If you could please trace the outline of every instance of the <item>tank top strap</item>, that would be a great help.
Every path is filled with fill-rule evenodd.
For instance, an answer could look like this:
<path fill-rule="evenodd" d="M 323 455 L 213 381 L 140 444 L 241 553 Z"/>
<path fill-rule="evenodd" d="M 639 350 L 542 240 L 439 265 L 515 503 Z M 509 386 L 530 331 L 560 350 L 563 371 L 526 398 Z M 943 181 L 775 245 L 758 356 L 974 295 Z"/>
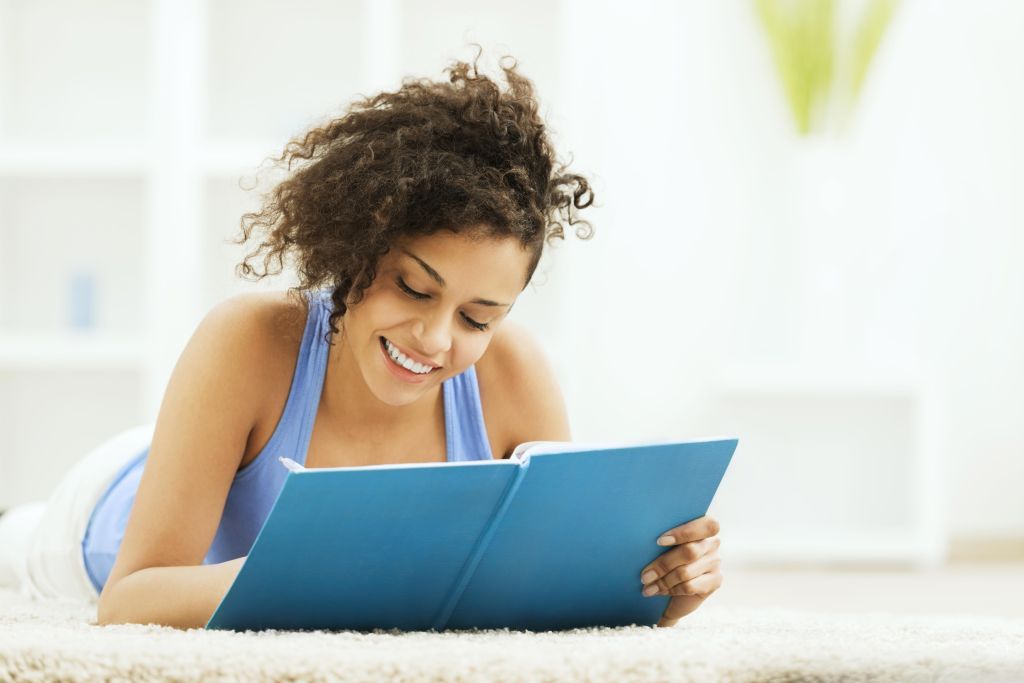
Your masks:
<path fill-rule="evenodd" d="M 466 371 L 448 379 L 442 383 L 445 416 L 447 461 L 487 460 L 493 458 L 487 434 L 479 393 L 479 387 L 474 365 L 469 367 Z"/>
<path fill-rule="evenodd" d="M 287 405 L 281 422 L 295 427 L 291 431 L 291 445 L 294 455 L 290 457 L 304 465 L 319 404 L 325 376 L 329 347 L 325 337 L 329 327 L 329 318 L 333 308 L 330 289 L 306 292 L 309 309 L 306 324 Z"/>

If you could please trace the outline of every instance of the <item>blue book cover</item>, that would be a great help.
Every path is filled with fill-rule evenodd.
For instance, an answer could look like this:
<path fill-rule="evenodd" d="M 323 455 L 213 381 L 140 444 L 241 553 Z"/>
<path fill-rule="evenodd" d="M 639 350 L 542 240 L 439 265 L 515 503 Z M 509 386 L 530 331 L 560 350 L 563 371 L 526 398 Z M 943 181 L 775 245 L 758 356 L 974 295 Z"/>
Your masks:
<path fill-rule="evenodd" d="M 281 459 L 291 471 L 241 570 L 208 623 L 206 629 L 254 630 L 273 629 L 436 630 L 482 628 L 553 630 L 591 626 L 654 625 L 671 597 L 641 595 L 640 569 L 669 549 L 654 542 L 662 532 L 706 514 L 737 446 L 736 438 L 611 446 L 588 446 L 566 442 L 538 442 L 518 447 L 511 459 L 312 469 Z"/>

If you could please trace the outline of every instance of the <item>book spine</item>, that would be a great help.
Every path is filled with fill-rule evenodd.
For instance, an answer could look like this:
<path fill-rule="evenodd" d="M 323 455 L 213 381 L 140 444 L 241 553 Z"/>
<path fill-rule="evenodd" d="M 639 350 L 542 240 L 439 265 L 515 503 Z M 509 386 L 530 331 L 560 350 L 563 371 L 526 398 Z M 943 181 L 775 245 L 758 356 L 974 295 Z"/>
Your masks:
<path fill-rule="evenodd" d="M 513 499 L 515 494 L 527 472 L 529 465 L 528 460 L 519 464 L 516 474 L 503 495 L 492 516 L 468 557 L 458 578 L 446 599 L 442 602 L 442 606 L 432 622 L 432 628 L 439 631 L 444 629 L 459 600 L 464 592 L 496 530 Z"/>

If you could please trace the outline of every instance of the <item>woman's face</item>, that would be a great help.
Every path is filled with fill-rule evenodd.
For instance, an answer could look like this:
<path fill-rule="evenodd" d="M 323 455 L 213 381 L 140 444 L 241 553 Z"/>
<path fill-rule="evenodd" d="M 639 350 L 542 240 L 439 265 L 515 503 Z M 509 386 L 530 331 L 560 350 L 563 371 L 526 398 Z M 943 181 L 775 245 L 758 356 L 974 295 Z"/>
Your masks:
<path fill-rule="evenodd" d="M 348 308 L 343 318 L 343 332 L 367 387 L 383 402 L 395 406 L 410 404 L 440 385 L 442 381 L 463 372 L 483 355 L 494 333 L 523 288 L 531 254 L 514 238 L 475 240 L 446 230 L 431 235 L 409 238 L 396 244 L 380 261 L 376 276 L 359 303 Z"/>

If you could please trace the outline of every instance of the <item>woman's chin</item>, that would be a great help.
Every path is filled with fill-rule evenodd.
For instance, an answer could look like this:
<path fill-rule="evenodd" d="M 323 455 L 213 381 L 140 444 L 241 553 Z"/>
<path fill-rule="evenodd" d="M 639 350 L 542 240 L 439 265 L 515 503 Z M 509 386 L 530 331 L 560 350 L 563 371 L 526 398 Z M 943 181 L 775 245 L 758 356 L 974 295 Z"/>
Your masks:
<path fill-rule="evenodd" d="M 386 375 L 370 387 L 374 395 L 383 403 L 397 408 L 415 403 L 431 392 L 437 385 L 433 378 L 421 383 L 405 383 L 390 376 Z"/>

